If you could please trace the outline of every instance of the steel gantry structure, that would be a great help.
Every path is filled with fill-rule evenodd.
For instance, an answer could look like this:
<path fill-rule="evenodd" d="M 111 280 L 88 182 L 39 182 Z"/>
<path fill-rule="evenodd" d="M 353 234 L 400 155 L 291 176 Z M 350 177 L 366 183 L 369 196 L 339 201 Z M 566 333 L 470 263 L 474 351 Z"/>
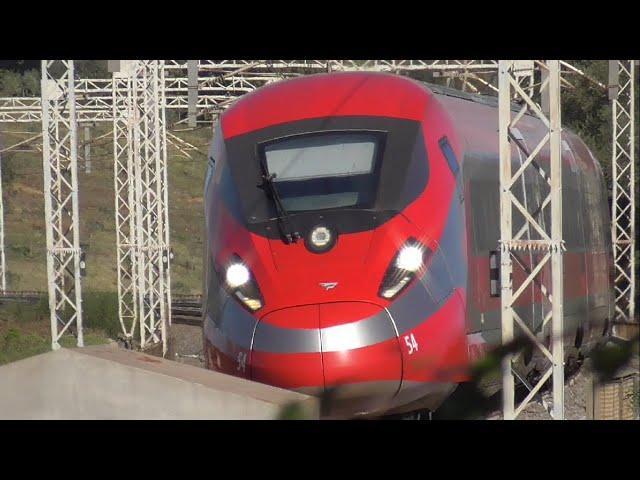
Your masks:
<path fill-rule="evenodd" d="M 165 109 L 198 115 L 202 122 L 210 122 L 236 98 L 271 82 L 303 75 L 335 71 L 369 71 L 390 72 L 415 77 L 429 72 L 435 77 L 445 78 L 447 85 L 474 92 L 491 91 L 496 94 L 498 60 L 273 60 L 166 60 L 165 65 Z M 76 79 L 77 118 L 80 123 L 113 121 L 113 78 L 101 79 Z M 0 122 L 38 122 L 41 118 L 41 108 L 40 99 L 33 97 L 0 97 Z M 560 61 L 564 76 L 560 79 L 564 86 L 572 86 L 567 77 L 571 74 L 583 75 L 603 88 L 606 87 L 589 77 L 568 62 Z M 527 75 L 519 75 L 520 84 L 530 89 L 533 78 L 533 68 L 531 63 Z"/>
<path fill-rule="evenodd" d="M 496 75 L 498 61 L 492 60 L 371 60 L 365 61 L 339 60 L 226 60 L 216 61 L 206 60 L 192 61 L 166 60 L 164 68 L 165 74 L 164 87 L 167 109 L 189 112 L 189 90 L 196 103 L 195 108 L 198 115 L 206 113 L 215 115 L 229 106 L 235 98 L 272 82 L 303 75 L 333 71 L 353 71 L 362 70 L 399 73 L 406 75 L 415 75 L 421 72 L 433 72 L 459 83 L 460 88 L 476 91 L 482 85 L 495 89 L 491 82 L 485 78 Z M 78 122 L 113 122 L 113 78 L 103 79 L 75 79 Z M 41 105 L 39 99 L 32 97 L 0 97 L 0 122 L 36 122 L 41 120 Z M 196 85 L 189 82 L 189 61 L 197 65 Z"/>
<path fill-rule="evenodd" d="M 78 346 L 83 347 L 81 281 L 80 277 L 81 259 L 79 227 L 77 161 L 77 127 L 74 70 L 73 60 L 46 60 L 41 63 L 42 74 L 41 87 L 45 219 L 47 250 L 47 273 L 53 350 L 60 348 L 59 340 L 67 330 L 75 331 Z"/>
<path fill-rule="evenodd" d="M 637 60 L 610 61 L 609 67 L 610 99 L 612 103 L 612 180 L 613 184 L 612 201 L 612 223 L 611 227 L 614 262 L 615 324 L 634 322 L 635 316 L 635 241 L 635 154 L 635 97 Z"/>
<path fill-rule="evenodd" d="M 118 306 L 121 326 L 127 342 L 132 342 L 137 323 L 141 348 L 153 343 L 162 342 L 164 354 L 167 348 L 167 330 L 171 322 L 170 257 L 166 130 L 164 90 L 164 61 L 141 60 L 120 62 L 119 68 L 114 68 L 112 98 L 113 118 L 115 203 L 118 274 Z"/>
<path fill-rule="evenodd" d="M 0 142 L 0 291 L 5 293 L 6 289 L 6 270 L 5 247 L 4 241 L 5 237 L 4 232 L 4 207 L 2 183 L 2 142 Z"/>
<path fill-rule="evenodd" d="M 497 68 L 497 61 L 493 60 L 292 60 L 198 60 L 197 65 L 197 94 L 196 105 L 191 107 L 198 115 L 207 114 L 215 115 L 229 106 L 235 98 L 272 82 L 288 78 L 316 73 L 346 71 L 370 71 L 389 72 L 411 76 L 424 72 L 432 72 L 447 77 L 449 83 L 455 78 L 459 80 L 461 89 L 478 90 L 477 85 L 492 85 L 484 78 L 488 75 L 495 75 Z M 187 111 L 190 107 L 188 94 L 193 85 L 189 78 L 189 61 L 166 61 L 167 81 L 166 85 L 167 99 L 167 108 Z"/>
<path fill-rule="evenodd" d="M 519 82 L 521 61 L 500 61 L 499 72 L 500 228 L 500 236 L 502 327 L 502 341 L 504 345 L 510 344 L 516 336 L 515 325 L 519 334 L 527 338 L 547 358 L 549 365 L 534 386 L 523 380 L 530 392 L 519 405 L 515 404 L 515 382 L 518 354 L 508 354 L 503 359 L 503 411 L 505 419 L 515 419 L 551 377 L 553 389 L 553 419 L 564 419 L 563 281 L 562 189 L 560 90 L 560 64 L 556 59 L 545 62 L 536 62 L 544 71 L 538 92 L 524 90 Z M 539 289 L 547 305 L 547 312 L 542 321 L 531 328 L 520 318 L 516 303 L 521 294 L 532 288 Z M 520 142 L 517 126 L 526 114 L 534 114 L 549 130 L 530 151 Z M 523 188 L 517 193 L 527 169 L 534 169 L 548 187 L 540 206 L 527 204 Z M 549 167 L 543 169 L 541 159 L 543 153 L 549 156 Z M 519 100 L 520 107 L 513 113 L 511 98 Z M 550 263 L 551 275 L 540 274 Z M 545 208 L 550 209 L 549 221 L 545 223 Z M 541 106 L 547 102 L 548 112 Z M 528 68 L 524 75 L 531 75 Z M 542 102 L 544 95 L 549 101 Z M 545 337 L 551 339 L 546 345 Z"/>
<path fill-rule="evenodd" d="M 136 254 L 138 278 L 138 305 L 141 346 L 162 341 L 164 354 L 166 353 L 171 299 L 170 301 L 168 199 L 166 158 L 166 136 L 164 112 L 164 62 L 143 60 L 134 62 L 133 77 L 134 138 L 133 142 L 134 154 L 136 235 L 137 245 Z"/>
<path fill-rule="evenodd" d="M 133 93 L 134 89 L 134 62 L 122 62 L 119 69 L 113 73 L 112 96 L 114 176 L 116 241 L 118 278 L 117 277 L 119 319 L 124 338 L 131 345 L 138 319 L 138 283 L 136 217 L 136 184 L 134 150 L 134 130 L 136 115 Z"/>

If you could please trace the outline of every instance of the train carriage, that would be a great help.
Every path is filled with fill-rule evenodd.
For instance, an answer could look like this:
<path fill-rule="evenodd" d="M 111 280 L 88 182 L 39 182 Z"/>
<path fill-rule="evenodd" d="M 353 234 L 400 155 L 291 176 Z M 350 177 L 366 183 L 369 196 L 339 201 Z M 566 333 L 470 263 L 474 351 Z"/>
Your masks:
<path fill-rule="evenodd" d="M 500 342 L 500 288 L 496 275 L 499 223 L 497 103 L 491 99 L 424 84 L 396 75 L 360 72 L 313 75 L 269 85 L 241 98 L 222 115 L 215 129 L 205 187 L 204 353 L 207 368 L 310 394 L 334 390 L 334 414 L 367 415 L 437 408 L 466 377 L 469 363 Z M 602 333 L 611 311 L 609 221 L 603 177 L 598 162 L 577 136 L 565 130 L 562 137 L 565 256 L 565 337 L 570 355 Z M 544 176 L 529 167 L 516 189 L 516 197 L 530 210 L 549 216 L 543 202 L 549 187 Z M 518 168 L 546 131 L 537 119 L 525 116 L 513 133 L 513 169 Z M 537 327 L 545 316 L 544 292 L 533 287 L 519 298 L 518 313 L 529 326 Z M 517 213 L 513 223 L 528 240 L 538 238 Z M 519 256 L 523 274 L 538 253 L 528 251 Z M 536 356 L 523 356 L 523 373 L 536 370 Z M 548 150 L 537 157 L 538 167 L 548 171 Z M 540 279 L 551 274 L 544 268 Z"/>

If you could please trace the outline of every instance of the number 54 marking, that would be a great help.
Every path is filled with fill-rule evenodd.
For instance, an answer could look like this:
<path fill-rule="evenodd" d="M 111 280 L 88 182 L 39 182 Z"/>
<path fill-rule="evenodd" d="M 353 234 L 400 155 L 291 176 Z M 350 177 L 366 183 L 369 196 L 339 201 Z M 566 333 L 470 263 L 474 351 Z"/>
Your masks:
<path fill-rule="evenodd" d="M 415 352 L 419 350 L 419 346 L 417 342 L 413 333 L 409 335 L 404 336 L 404 340 L 406 345 L 407 345 L 409 351 L 409 355 L 411 355 Z"/>

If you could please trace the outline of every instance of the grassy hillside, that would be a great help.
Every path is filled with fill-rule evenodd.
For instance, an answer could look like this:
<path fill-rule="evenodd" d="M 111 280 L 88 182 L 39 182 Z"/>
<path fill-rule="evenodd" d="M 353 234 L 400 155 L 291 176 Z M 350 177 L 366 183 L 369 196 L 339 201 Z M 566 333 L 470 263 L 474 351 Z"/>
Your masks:
<path fill-rule="evenodd" d="M 2 154 L 3 188 L 5 211 L 5 243 L 8 290 L 46 290 L 44 207 L 42 165 L 42 153 L 35 151 L 11 151 Z M 79 148 L 80 239 L 87 252 L 87 276 L 82 280 L 85 290 L 104 291 L 115 290 L 117 279 L 116 267 L 112 139 L 110 134 L 93 142 L 91 151 L 92 169 L 90 175 L 84 171 L 83 148 Z M 169 194 L 171 239 L 175 254 L 172 273 L 173 290 L 177 293 L 197 293 L 201 290 L 202 212 L 202 189 L 206 165 L 206 153 L 189 152 L 192 158 L 186 158 L 169 144 Z M 24 132 L 39 133 L 39 125 L 22 125 L 2 124 L 0 128 L 3 145 L 8 146 L 28 137 Z M 205 152 L 211 127 L 206 127 L 194 131 L 180 132 L 176 134 Z M 92 137 L 96 139 L 110 130 L 110 125 L 99 125 L 92 130 Z M 82 128 L 78 134 L 82 142 Z"/>

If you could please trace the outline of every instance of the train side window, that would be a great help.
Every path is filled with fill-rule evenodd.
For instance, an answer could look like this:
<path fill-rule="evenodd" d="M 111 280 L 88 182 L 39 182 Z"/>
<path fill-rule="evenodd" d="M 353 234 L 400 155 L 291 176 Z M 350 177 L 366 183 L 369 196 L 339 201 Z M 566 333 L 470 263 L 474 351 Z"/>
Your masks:
<path fill-rule="evenodd" d="M 439 145 L 454 176 L 457 176 L 459 169 L 458 161 L 454 152 L 446 136 L 439 139 Z"/>

